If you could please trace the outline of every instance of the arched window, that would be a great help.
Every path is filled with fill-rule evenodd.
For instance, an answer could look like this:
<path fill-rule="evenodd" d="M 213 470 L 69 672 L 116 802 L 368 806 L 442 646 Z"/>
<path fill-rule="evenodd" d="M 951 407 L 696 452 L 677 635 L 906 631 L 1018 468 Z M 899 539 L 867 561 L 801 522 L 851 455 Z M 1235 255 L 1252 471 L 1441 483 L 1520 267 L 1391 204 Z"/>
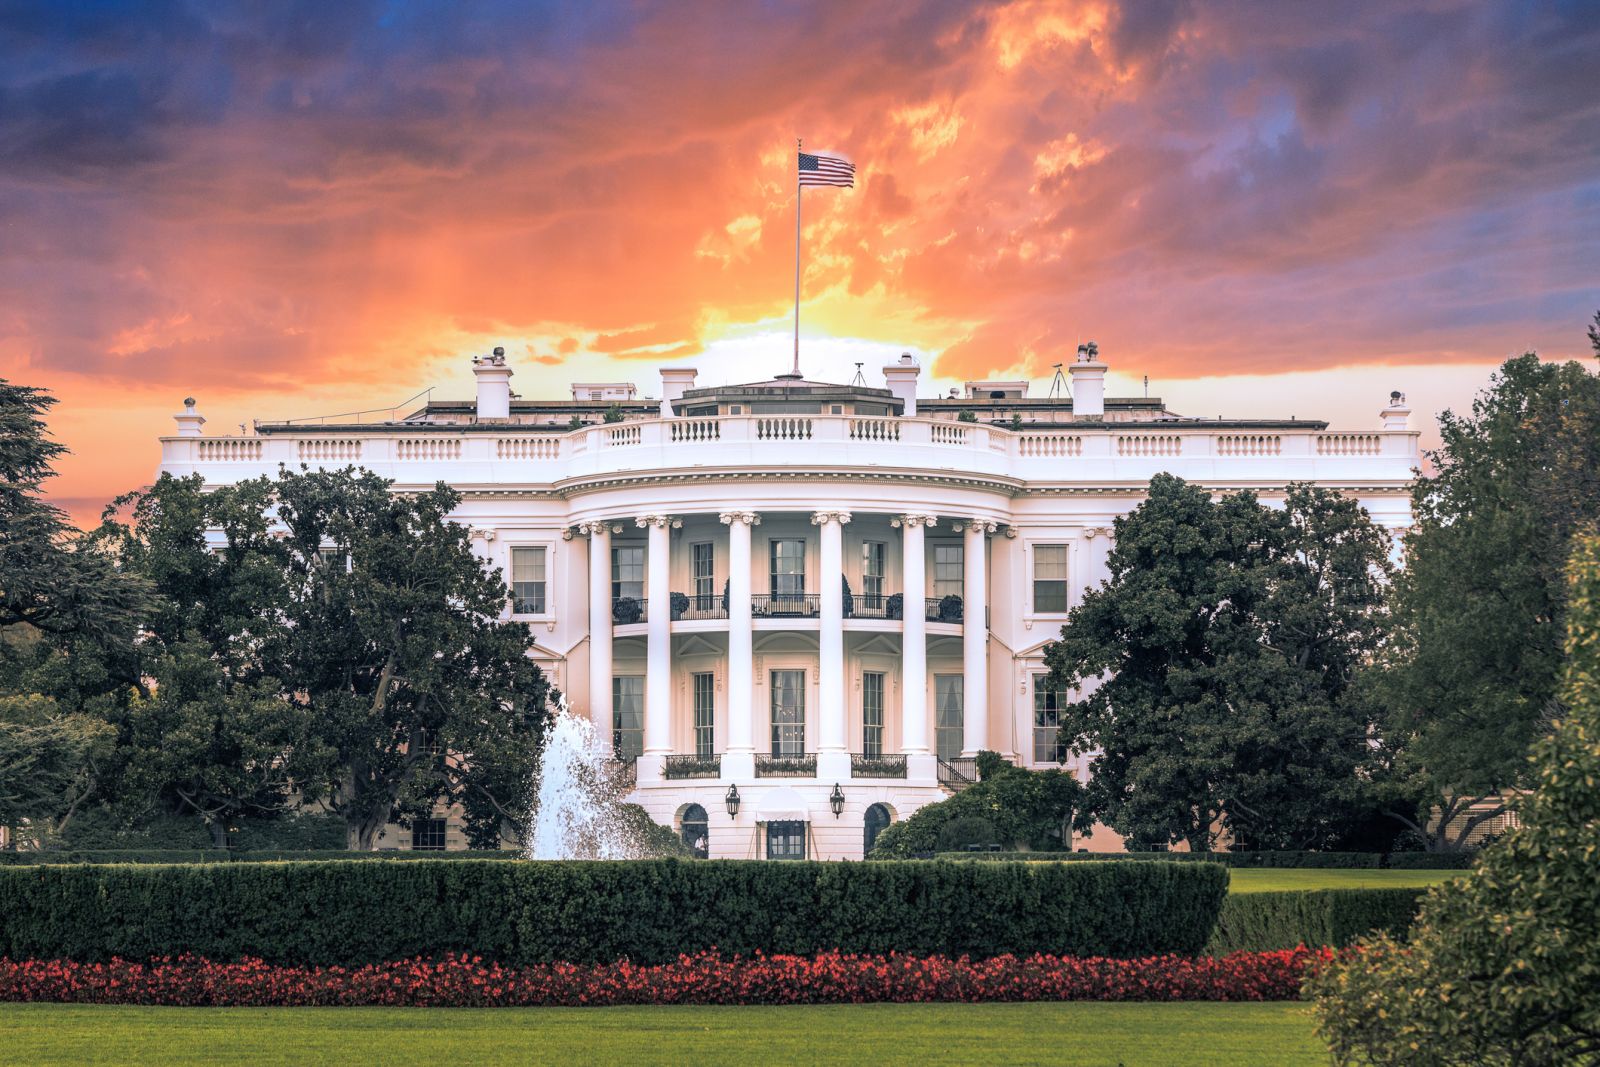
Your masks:
<path fill-rule="evenodd" d="M 887 806 L 881 803 L 877 803 L 870 806 L 865 813 L 864 828 L 864 856 L 870 855 L 878 836 L 892 821 L 892 816 Z"/>
<path fill-rule="evenodd" d="M 685 845 L 689 847 L 697 858 L 706 859 L 709 855 L 708 817 L 705 809 L 697 804 L 690 804 L 684 809 L 681 820 L 681 837 Z"/>

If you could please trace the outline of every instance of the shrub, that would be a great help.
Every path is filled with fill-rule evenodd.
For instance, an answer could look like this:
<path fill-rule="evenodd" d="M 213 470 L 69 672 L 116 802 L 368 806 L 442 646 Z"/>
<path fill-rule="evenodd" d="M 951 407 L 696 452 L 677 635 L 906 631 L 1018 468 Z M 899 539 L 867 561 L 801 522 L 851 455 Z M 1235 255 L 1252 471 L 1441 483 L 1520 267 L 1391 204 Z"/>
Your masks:
<path fill-rule="evenodd" d="M 904 821 L 890 825 L 877 837 L 871 859 L 909 858 L 941 849 L 962 847 L 968 843 L 997 843 L 1014 848 L 1021 845 L 1037 849 L 1061 848 L 1060 829 L 1078 808 L 1083 788 L 1070 773 L 1058 771 L 1026 771 L 979 754 L 979 765 L 989 769 L 980 781 L 945 800 L 924 806 Z M 941 836 L 947 823 L 976 818 L 989 824 L 990 834 L 980 839 L 948 841 Z"/>
<path fill-rule="evenodd" d="M 1424 890 L 1413 888 L 1372 888 L 1287 891 L 1231 894 L 1224 901 L 1207 951 L 1215 956 L 1241 951 L 1268 951 L 1304 945 L 1341 948 L 1374 931 L 1403 937 L 1412 922 Z"/>
<path fill-rule="evenodd" d="M 271 965 L 255 958 L 219 963 L 192 956 L 143 962 L 0 961 L 0 1001 L 187 1006 L 347 1006 L 364 1005 L 438 1007 L 601 1006 L 628 1004 L 765 1004 L 974 1001 L 1268 1001 L 1297 999 L 1303 975 L 1327 961 L 1328 953 L 1301 949 L 1268 953 L 1242 953 L 1222 959 L 1166 956 L 1128 960 L 1007 955 L 988 959 L 840 954 L 739 958 L 703 952 L 650 967 L 621 962 L 513 967 L 463 954 L 374 964 L 355 969 Z"/>
<path fill-rule="evenodd" d="M 673 621 L 679 621 L 683 614 L 690 606 L 690 596 L 681 592 L 671 592 L 670 597 L 670 616 Z"/>
<path fill-rule="evenodd" d="M 555 961 L 659 963 L 714 948 L 733 955 L 840 952 L 990 956 L 1035 953 L 1121 957 L 1198 953 L 1207 942 L 1226 891 L 1226 872 L 1218 866 L 1161 864 L 983 865 L 895 863 L 856 864 L 656 860 L 615 862 L 330 862 L 145 866 L 41 866 L 0 868 L 0 956 L 12 959 L 141 959 L 190 953 L 222 961 L 254 955 L 274 964 L 358 966 L 463 951 L 516 966 Z"/>
<path fill-rule="evenodd" d="M 887 619 L 898 620 L 903 618 L 904 602 L 904 596 L 901 592 L 888 595 L 885 604 L 885 615 Z"/>
<path fill-rule="evenodd" d="M 262 850 L 234 851 L 211 848 L 190 850 L 157 849 L 137 850 L 89 850 L 83 849 L 9 852 L 0 851 L 0 866 L 72 865 L 77 864 L 214 864 L 325 860 L 378 861 L 387 860 L 509 860 L 522 858 L 521 853 L 509 850 L 458 851 L 443 852 L 431 851 Z"/>
<path fill-rule="evenodd" d="M 938 847 L 942 850 L 960 850 L 969 845 L 989 845 L 997 842 L 995 826 L 987 819 L 977 816 L 967 816 L 950 819 L 940 828 L 938 836 Z"/>
<path fill-rule="evenodd" d="M 1263 852 L 1143 852 L 1131 853 L 1042 852 L 954 853 L 937 855 L 937 859 L 1041 861 L 1117 861 L 1204 862 L 1217 863 L 1232 868 L 1290 868 L 1375 869 L 1380 867 L 1383 857 L 1376 853 Z"/>
<path fill-rule="evenodd" d="M 603 417 L 603 421 L 608 424 L 620 423 L 624 421 L 625 417 L 623 410 L 619 404 L 613 403 L 604 410 Z"/>
<path fill-rule="evenodd" d="M 642 608 L 639 601 L 631 597 L 621 597 L 614 601 L 612 608 L 612 615 L 613 623 L 617 625 L 625 625 L 638 622 L 642 614 Z"/>
<path fill-rule="evenodd" d="M 961 596 L 956 594 L 948 594 L 940 599 L 937 610 L 938 616 L 938 621 L 945 623 L 958 623 L 963 621 L 963 600 Z"/>
<path fill-rule="evenodd" d="M 1384 866 L 1393 869 L 1430 870 L 1469 870 L 1477 860 L 1478 850 L 1451 852 L 1403 852 L 1391 853 L 1385 857 Z"/>
<path fill-rule="evenodd" d="M 1571 559 L 1562 719 L 1533 752 L 1534 791 L 1518 803 L 1521 825 L 1483 852 L 1473 876 L 1449 880 L 1428 893 L 1405 949 L 1382 935 L 1364 943 L 1365 950 L 1319 977 L 1315 989 L 1320 1028 L 1338 1059 L 1380 1063 L 1521 1065 L 1600 1062 L 1600 879 L 1596 879 L 1596 856 L 1600 854 L 1600 537 L 1575 538 Z"/>
<path fill-rule="evenodd" d="M 975 424 L 978 420 L 975 412 L 969 409 L 962 409 L 958 412 L 957 421 L 970 424 Z"/>

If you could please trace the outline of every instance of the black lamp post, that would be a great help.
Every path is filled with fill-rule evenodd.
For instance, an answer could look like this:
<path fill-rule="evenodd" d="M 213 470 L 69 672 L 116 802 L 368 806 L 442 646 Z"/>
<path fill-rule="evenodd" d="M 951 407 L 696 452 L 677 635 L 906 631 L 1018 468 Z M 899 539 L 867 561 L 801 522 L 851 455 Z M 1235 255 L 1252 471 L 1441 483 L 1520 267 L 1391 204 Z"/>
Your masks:
<path fill-rule="evenodd" d="M 841 817 L 845 802 L 845 798 L 840 785 L 836 783 L 829 797 L 829 802 L 830 808 L 836 818 Z"/>
<path fill-rule="evenodd" d="M 730 817 L 736 817 L 739 810 L 741 799 L 736 784 L 731 784 L 725 796 L 725 802 L 727 811 Z"/>

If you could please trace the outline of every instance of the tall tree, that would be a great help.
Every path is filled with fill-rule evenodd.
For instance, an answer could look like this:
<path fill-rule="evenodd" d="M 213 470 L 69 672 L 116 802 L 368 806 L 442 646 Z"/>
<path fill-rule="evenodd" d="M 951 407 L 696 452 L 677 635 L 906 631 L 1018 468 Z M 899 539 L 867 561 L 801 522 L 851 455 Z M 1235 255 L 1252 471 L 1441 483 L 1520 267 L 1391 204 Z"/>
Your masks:
<path fill-rule="evenodd" d="M 1393 712 L 1383 731 L 1385 780 L 1399 803 L 1391 810 L 1435 848 L 1459 847 L 1479 824 L 1502 813 L 1504 792 L 1527 785 L 1527 750 L 1559 714 L 1558 688 L 1567 597 L 1563 574 L 1574 532 L 1600 518 L 1600 379 L 1577 363 L 1548 364 L 1529 354 L 1507 361 L 1466 417 L 1446 411 L 1440 418 L 1441 448 L 1427 454 L 1435 474 L 1418 479 L 1413 491 L 1415 527 L 1406 540 L 1406 565 L 1396 584 L 1396 637 L 1382 687 Z"/>
<path fill-rule="evenodd" d="M 475 805 L 487 795 L 509 810 L 517 798 L 505 794 L 508 748 L 521 750 L 531 773 L 546 714 L 547 683 L 529 656 L 532 636 L 523 624 L 500 621 L 507 593 L 499 571 L 487 571 L 471 550 L 466 529 L 447 520 L 461 496 L 441 483 L 430 491 L 400 495 L 389 482 L 368 472 L 282 472 L 276 486 L 277 514 L 287 528 L 292 576 L 282 657 L 286 695 L 309 713 L 316 740 L 328 756 L 321 781 L 304 781 L 301 788 L 346 819 L 350 848 L 371 849 L 386 822 L 422 816 L 439 800 L 473 790 Z M 474 775 L 474 754 L 484 751 L 483 773 Z"/>
<path fill-rule="evenodd" d="M 1248 492 L 1213 501 L 1209 493 L 1172 475 L 1158 475 L 1142 505 L 1117 521 L 1108 582 L 1087 594 L 1046 654 L 1052 688 L 1090 690 L 1063 711 L 1063 736 L 1075 752 L 1092 754 L 1088 809 L 1125 836 L 1151 844 L 1184 841 L 1195 850 L 1210 850 L 1221 826 L 1256 847 L 1301 848 L 1323 846 L 1339 834 L 1364 788 L 1355 770 L 1363 758 L 1372 710 L 1354 682 L 1356 671 L 1382 641 L 1388 540 L 1355 502 L 1310 486 L 1291 486 L 1283 510 L 1265 508 Z"/>

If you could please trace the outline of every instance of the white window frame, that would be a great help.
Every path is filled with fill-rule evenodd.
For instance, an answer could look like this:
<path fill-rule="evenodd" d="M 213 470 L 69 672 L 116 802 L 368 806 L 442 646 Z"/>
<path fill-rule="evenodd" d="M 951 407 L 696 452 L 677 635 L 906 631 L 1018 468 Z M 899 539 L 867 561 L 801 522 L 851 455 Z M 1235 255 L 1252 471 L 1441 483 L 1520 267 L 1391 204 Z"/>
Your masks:
<path fill-rule="evenodd" d="M 1051 690 L 1044 688 L 1049 676 L 1048 672 L 1035 671 L 1030 675 L 1028 708 L 1029 738 L 1029 761 L 1031 766 L 1051 768 L 1067 766 L 1070 762 L 1070 753 L 1062 752 L 1063 758 L 1057 761 L 1039 760 L 1037 755 L 1039 746 L 1037 717 L 1039 709 L 1038 705 L 1041 695 L 1055 692 L 1057 699 L 1056 711 L 1058 724 L 1062 705 L 1070 699 L 1070 690 Z"/>
<path fill-rule="evenodd" d="M 504 573 L 507 585 L 508 602 L 510 618 L 518 620 L 546 620 L 554 617 L 555 581 L 556 568 L 554 564 L 555 550 L 554 542 L 546 540 L 517 540 L 507 543 L 504 564 Z M 516 549 L 544 549 L 544 610 L 540 612 L 517 612 L 514 588 L 514 554 Z"/>
<path fill-rule="evenodd" d="M 1062 618 L 1070 613 L 1073 600 L 1073 554 L 1071 541 L 1064 537 L 1056 538 L 1043 537 L 1027 541 L 1026 575 L 1028 612 L 1032 617 Z M 1039 558 L 1038 550 L 1042 548 L 1060 548 L 1064 554 L 1065 574 L 1061 581 L 1065 588 L 1065 606 L 1060 610 L 1045 610 L 1038 607 L 1036 596 L 1037 571 Z"/>

